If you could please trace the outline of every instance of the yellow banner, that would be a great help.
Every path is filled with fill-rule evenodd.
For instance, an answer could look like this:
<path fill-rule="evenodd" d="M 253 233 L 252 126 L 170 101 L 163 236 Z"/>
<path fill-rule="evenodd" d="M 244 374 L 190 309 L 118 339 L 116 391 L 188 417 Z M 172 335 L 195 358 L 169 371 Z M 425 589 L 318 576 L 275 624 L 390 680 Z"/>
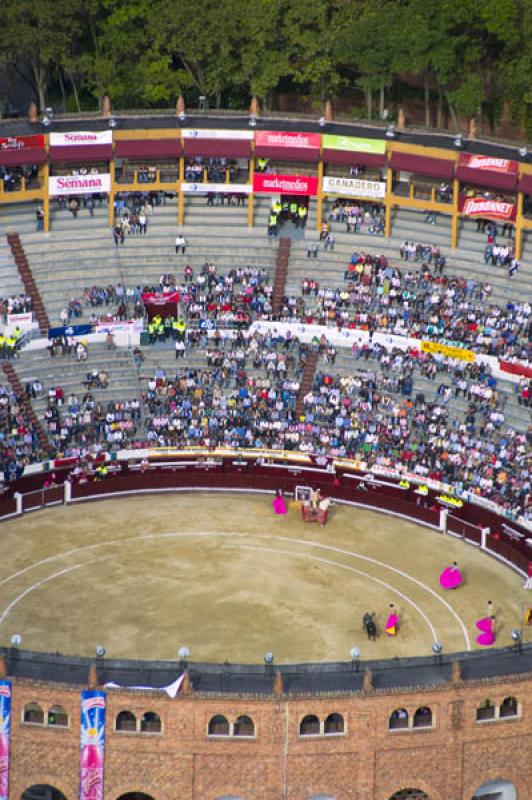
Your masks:
<path fill-rule="evenodd" d="M 451 346 L 429 341 L 422 341 L 421 346 L 421 350 L 424 352 L 434 354 L 439 354 L 449 358 L 457 359 L 471 362 L 475 361 L 475 352 L 457 347 Z"/>

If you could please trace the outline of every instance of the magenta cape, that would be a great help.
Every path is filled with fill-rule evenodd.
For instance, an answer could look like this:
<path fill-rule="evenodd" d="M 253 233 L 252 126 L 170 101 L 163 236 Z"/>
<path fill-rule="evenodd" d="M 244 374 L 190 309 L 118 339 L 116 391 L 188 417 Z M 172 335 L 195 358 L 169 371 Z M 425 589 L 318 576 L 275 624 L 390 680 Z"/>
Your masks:
<path fill-rule="evenodd" d="M 386 632 L 390 637 L 396 635 L 399 619 L 395 613 L 391 613 L 388 617 L 385 628 Z"/>
<path fill-rule="evenodd" d="M 287 513 L 287 507 L 283 496 L 276 496 L 272 502 L 273 510 L 274 508 L 275 513 L 279 515 Z"/>
<path fill-rule="evenodd" d="M 447 590 L 457 588 L 463 581 L 463 577 L 457 567 L 446 567 L 440 575 L 439 581 L 441 587 Z"/>
<path fill-rule="evenodd" d="M 496 638 L 493 629 L 493 622 L 489 616 L 476 621 L 476 626 L 479 631 L 481 631 L 480 635 L 476 638 L 477 643 L 482 646 L 488 646 L 493 644 Z"/>

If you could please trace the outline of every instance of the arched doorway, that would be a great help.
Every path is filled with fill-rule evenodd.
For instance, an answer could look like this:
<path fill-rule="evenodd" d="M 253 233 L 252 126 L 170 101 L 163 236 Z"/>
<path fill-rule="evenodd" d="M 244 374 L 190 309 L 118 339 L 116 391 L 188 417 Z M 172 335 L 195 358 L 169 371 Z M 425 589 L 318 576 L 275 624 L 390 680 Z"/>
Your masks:
<path fill-rule="evenodd" d="M 21 800 L 67 800 L 61 791 L 60 791 L 54 787 L 47 784 L 35 784 L 24 791 L 21 796 Z"/>
<path fill-rule="evenodd" d="M 429 796 L 423 791 L 419 789 L 413 788 L 406 788 L 400 790 L 391 796 L 389 800 L 430 800 Z"/>
<path fill-rule="evenodd" d="M 120 796 L 117 800 L 154 800 L 153 796 L 140 792 L 130 792 Z"/>
<path fill-rule="evenodd" d="M 507 780 L 492 780 L 482 784 L 473 796 L 472 800 L 516 800 L 517 796 L 515 786 Z"/>

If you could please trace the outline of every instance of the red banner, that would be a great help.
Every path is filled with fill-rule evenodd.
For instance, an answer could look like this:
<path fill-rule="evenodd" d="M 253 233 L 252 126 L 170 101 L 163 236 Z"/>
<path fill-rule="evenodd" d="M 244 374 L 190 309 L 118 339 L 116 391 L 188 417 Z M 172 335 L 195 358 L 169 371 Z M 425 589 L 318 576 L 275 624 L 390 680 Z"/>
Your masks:
<path fill-rule="evenodd" d="M 520 362 L 509 362 L 499 361 L 499 366 L 502 371 L 507 372 L 511 374 L 524 376 L 528 378 L 532 379 L 532 367 L 524 363 Z"/>
<path fill-rule="evenodd" d="M 489 156 L 479 155 L 474 155 L 462 153 L 460 157 L 459 165 L 471 169 L 483 170 L 505 174 L 517 174 L 518 170 L 518 164 L 516 161 Z"/>
<path fill-rule="evenodd" d="M 178 303 L 180 299 L 180 293 L 177 291 L 167 293 L 161 293 L 147 292 L 142 294 L 142 301 L 146 304 L 158 306 L 157 305 L 163 306 L 172 303 Z"/>
<path fill-rule="evenodd" d="M 515 221 L 516 217 L 516 205 L 512 203 L 478 197 L 473 198 L 461 196 L 459 200 L 459 211 L 466 216 L 476 216 L 488 219 L 497 219 L 509 221 Z"/>
<path fill-rule="evenodd" d="M 311 149 L 315 150 L 320 148 L 321 140 L 320 134 L 314 133 L 307 133 L 280 131 L 257 131 L 255 135 L 255 144 L 260 147 L 279 148 L 290 148 Z"/>
<path fill-rule="evenodd" d="M 0 151 L 10 151 L 23 150 L 33 148 L 45 148 L 45 136 L 40 134 L 38 135 L 20 136 L 14 137 L 0 138 Z"/>
<path fill-rule="evenodd" d="M 253 192 L 258 193 L 294 195 L 316 196 L 318 191 L 318 178 L 312 176 L 290 175 L 280 175 L 265 173 L 255 173 L 253 180 Z"/>

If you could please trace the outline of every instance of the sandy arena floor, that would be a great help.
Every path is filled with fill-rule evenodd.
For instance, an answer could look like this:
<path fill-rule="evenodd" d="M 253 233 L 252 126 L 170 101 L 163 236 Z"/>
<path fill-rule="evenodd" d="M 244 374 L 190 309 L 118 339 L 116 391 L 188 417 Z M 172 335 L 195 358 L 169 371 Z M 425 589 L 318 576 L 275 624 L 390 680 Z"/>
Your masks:
<path fill-rule="evenodd" d="M 486 614 L 488 600 L 492 600 L 497 618 L 498 646 L 510 644 L 510 630 L 521 625 L 524 603 L 530 603 L 519 576 L 504 565 L 457 540 L 391 517 L 341 506 L 333 507 L 326 528 L 302 523 L 298 508 L 292 507 L 286 517 L 274 517 L 269 495 L 181 493 L 94 502 L 33 513 L 1 525 L 2 555 L 0 566 L 0 643 L 8 645 L 12 634 L 21 634 L 24 648 L 92 656 L 96 645 L 104 644 L 108 656 L 175 659 L 180 646 L 187 645 L 194 661 L 261 662 L 264 652 L 273 650 L 277 662 L 347 660 L 351 646 L 360 646 L 363 658 L 430 654 L 433 640 L 441 641 L 446 652 L 476 648 L 475 619 Z M 441 591 L 438 581 L 439 572 L 455 559 L 465 575 L 465 585 L 452 592 Z M 376 611 L 380 635 L 377 642 L 368 642 L 360 626 L 365 611 Z M 383 631 L 390 603 L 394 603 L 401 617 L 398 637 L 389 639 Z M 523 639 L 532 640 L 532 628 L 527 628 Z"/>

